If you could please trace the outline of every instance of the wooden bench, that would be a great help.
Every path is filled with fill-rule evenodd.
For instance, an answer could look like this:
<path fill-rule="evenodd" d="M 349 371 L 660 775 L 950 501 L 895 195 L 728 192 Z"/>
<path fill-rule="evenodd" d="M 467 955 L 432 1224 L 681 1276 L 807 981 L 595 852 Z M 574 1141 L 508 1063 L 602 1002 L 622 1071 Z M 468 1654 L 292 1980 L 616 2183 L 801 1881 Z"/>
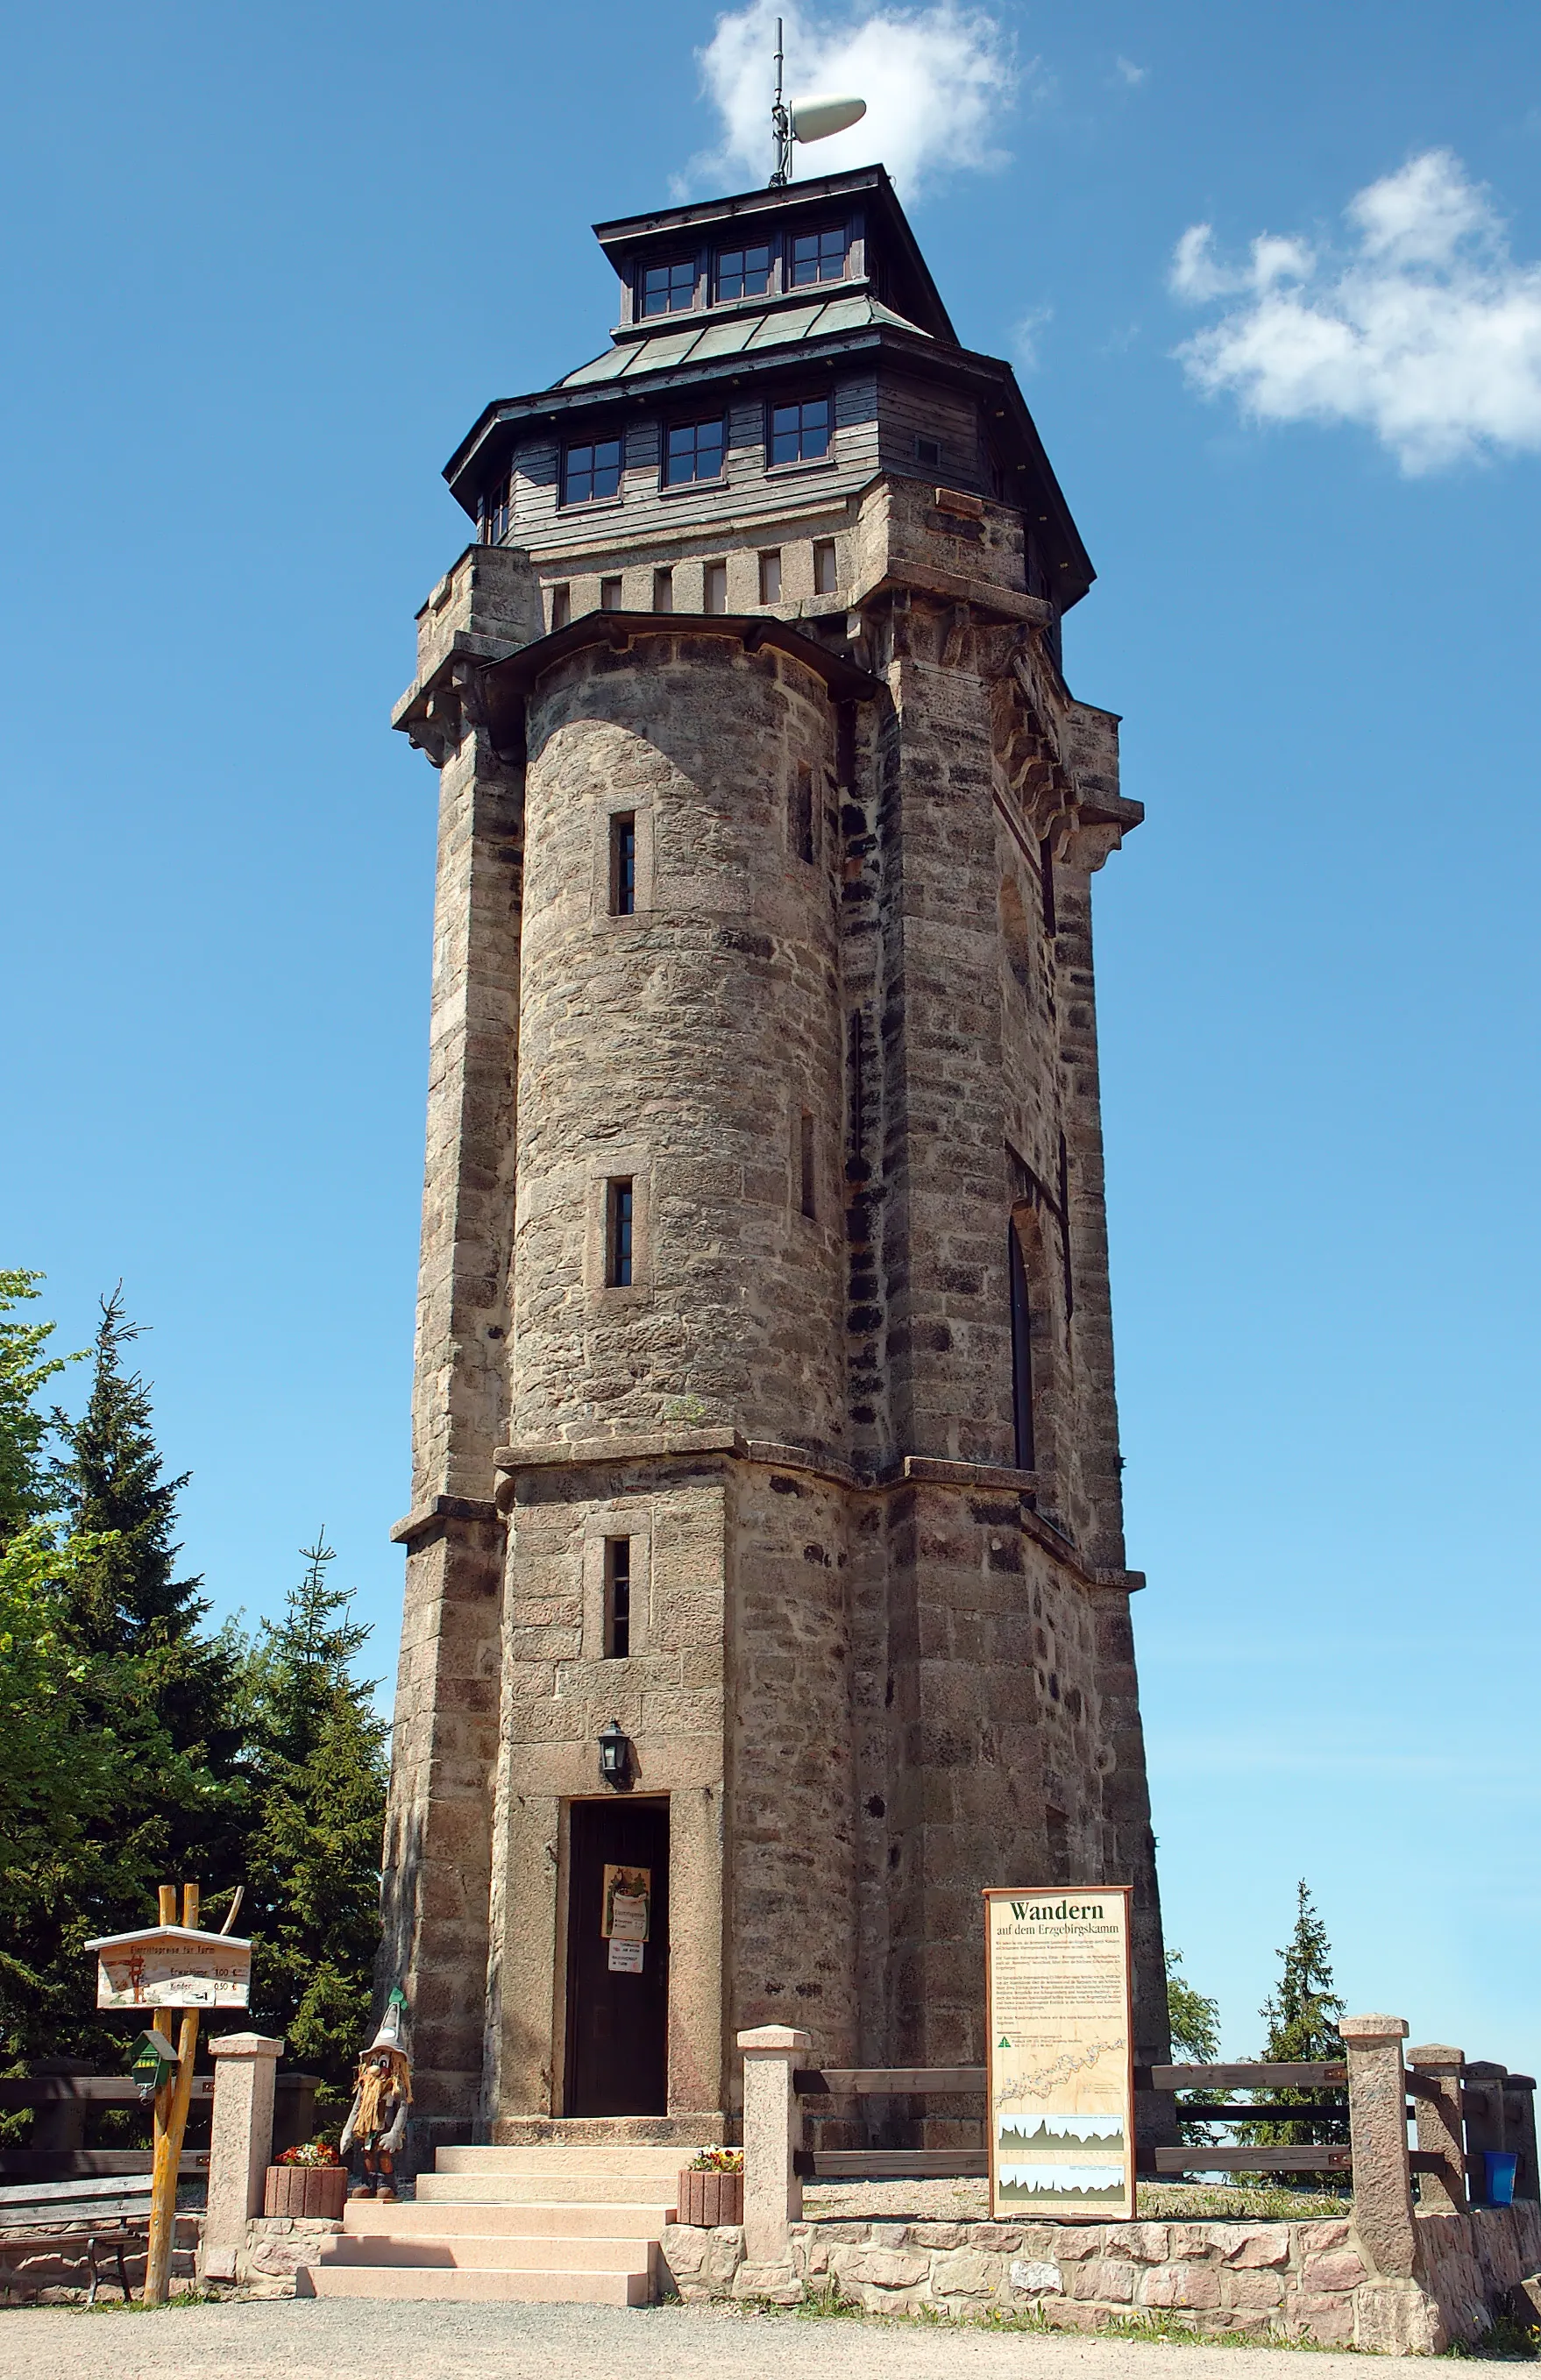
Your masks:
<path fill-rule="evenodd" d="M 91 2276 L 86 2303 L 93 2306 L 103 2279 L 116 2280 L 127 2303 L 131 2294 L 125 2261 L 127 2252 L 147 2249 L 150 2216 L 150 2178 L 146 2176 L 36 2184 L 27 2188 L 0 2188 L 0 2289 L 9 2294 L 35 2295 L 42 2289 L 74 2278 L 83 2262 Z M 113 2268 L 104 2272 L 102 2259 L 110 2259 Z"/>

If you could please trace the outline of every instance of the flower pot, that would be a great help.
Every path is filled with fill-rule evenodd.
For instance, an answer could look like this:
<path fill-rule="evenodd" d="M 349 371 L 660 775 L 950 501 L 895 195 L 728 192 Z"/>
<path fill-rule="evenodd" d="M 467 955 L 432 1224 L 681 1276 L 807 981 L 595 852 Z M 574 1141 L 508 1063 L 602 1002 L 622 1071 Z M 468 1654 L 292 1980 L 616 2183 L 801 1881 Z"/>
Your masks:
<path fill-rule="evenodd" d="M 679 2179 L 677 2219 L 681 2223 L 709 2228 L 743 2223 L 743 2173 L 681 2169 Z"/>
<path fill-rule="evenodd" d="M 345 2206 L 349 2178 L 347 2167 L 314 2167 L 275 2165 L 266 2168 L 263 2204 L 264 2216 L 309 2219 L 340 2220 Z"/>

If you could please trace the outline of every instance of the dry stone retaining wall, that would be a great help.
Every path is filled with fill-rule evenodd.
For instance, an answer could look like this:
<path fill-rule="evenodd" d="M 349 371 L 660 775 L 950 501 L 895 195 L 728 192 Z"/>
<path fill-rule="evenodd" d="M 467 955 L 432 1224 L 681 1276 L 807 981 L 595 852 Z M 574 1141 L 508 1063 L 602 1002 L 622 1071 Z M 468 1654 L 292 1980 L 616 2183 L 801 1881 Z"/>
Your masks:
<path fill-rule="evenodd" d="M 1110 2322 L 1156 2316 L 1199 2332 L 1240 2332 L 1380 2352 L 1429 2353 L 1481 2337 L 1514 2284 L 1541 2265 L 1541 2206 L 1525 2205 L 1419 2220 L 1420 2277 L 1412 2280 L 1384 2279 L 1348 2219 L 1268 2222 L 1147 2222 L 1099 2225 L 853 2221 L 793 2224 L 789 2265 L 771 2267 L 746 2263 L 741 2228 L 670 2226 L 662 2236 L 664 2259 L 682 2299 L 796 2301 L 825 2289 L 874 2313 L 915 2313 L 926 2309 L 957 2317 L 1035 2312 L 1048 2326 L 1094 2332 Z"/>

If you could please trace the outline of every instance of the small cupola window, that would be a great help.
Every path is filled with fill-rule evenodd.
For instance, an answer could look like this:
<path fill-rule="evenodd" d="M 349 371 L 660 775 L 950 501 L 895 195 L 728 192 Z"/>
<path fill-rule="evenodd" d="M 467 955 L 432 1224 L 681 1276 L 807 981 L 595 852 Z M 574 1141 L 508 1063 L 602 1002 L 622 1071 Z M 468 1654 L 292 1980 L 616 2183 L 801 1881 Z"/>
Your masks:
<path fill-rule="evenodd" d="M 794 235 L 790 244 L 791 286 L 798 287 L 845 278 L 848 240 L 847 227 L 840 224 L 805 234 Z"/>
<path fill-rule="evenodd" d="M 717 255 L 715 294 L 719 302 L 726 302 L 766 295 L 770 288 L 772 266 L 771 249 L 767 244 L 723 250 Z"/>
<path fill-rule="evenodd" d="M 643 267 L 641 276 L 641 313 L 644 319 L 693 309 L 697 273 L 694 258 L 678 258 L 667 261 Z"/>

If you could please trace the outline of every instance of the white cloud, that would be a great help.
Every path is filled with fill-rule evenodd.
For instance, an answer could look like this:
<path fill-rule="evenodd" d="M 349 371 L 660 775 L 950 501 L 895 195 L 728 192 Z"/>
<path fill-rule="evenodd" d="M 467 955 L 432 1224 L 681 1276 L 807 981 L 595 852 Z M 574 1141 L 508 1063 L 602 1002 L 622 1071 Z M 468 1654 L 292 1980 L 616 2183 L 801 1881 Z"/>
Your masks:
<path fill-rule="evenodd" d="M 1115 60 L 1116 72 L 1122 82 L 1130 88 L 1139 87 L 1147 78 L 1149 69 L 1136 64 L 1120 55 Z"/>
<path fill-rule="evenodd" d="M 1018 321 L 1012 331 L 1012 345 L 1021 369 L 1030 372 L 1036 370 L 1040 359 L 1040 335 L 1053 318 L 1053 307 L 1046 305 L 1031 310 Z"/>
<path fill-rule="evenodd" d="M 836 22 L 806 14 L 789 0 L 749 0 L 748 6 L 719 18 L 713 38 L 699 55 L 704 87 L 723 119 L 719 147 L 691 161 L 690 183 L 732 176 L 752 188 L 768 181 L 774 160 L 770 124 L 776 18 L 784 18 L 788 97 L 853 91 L 867 100 L 867 115 L 851 130 L 795 152 L 794 174 L 801 178 L 882 161 L 900 187 L 911 191 L 924 180 L 956 167 L 994 168 L 1006 162 L 995 136 L 1021 80 L 1012 40 L 991 13 L 947 0 L 917 7 L 861 6 Z"/>
<path fill-rule="evenodd" d="M 1319 252 L 1300 240 L 1265 235 L 1254 241 L 1246 261 L 1229 266 L 1216 260 L 1210 225 L 1192 225 L 1177 245 L 1168 279 L 1175 295 L 1196 305 L 1239 299 L 1178 351 L 1190 381 L 1207 394 L 1230 393 L 1250 418 L 1266 422 L 1358 423 L 1371 429 L 1411 475 L 1495 454 L 1541 450 L 1541 267 L 1514 260 L 1503 224 L 1486 194 L 1449 151 L 1432 151 L 1357 193 L 1345 212 L 1351 237 L 1345 250 Z"/>

